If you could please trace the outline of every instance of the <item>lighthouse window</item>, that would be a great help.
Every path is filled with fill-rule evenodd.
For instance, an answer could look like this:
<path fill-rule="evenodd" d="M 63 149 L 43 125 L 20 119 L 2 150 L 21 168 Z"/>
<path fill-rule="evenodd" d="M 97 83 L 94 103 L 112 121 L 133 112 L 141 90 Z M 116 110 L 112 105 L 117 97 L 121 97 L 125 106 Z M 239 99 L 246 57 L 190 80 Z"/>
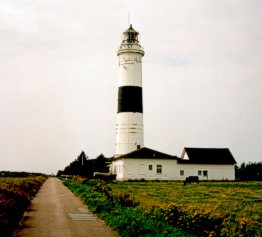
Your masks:
<path fill-rule="evenodd" d="M 127 42 L 130 43 L 131 43 L 131 37 L 132 39 L 131 33 L 128 33 L 128 37 Z"/>
<path fill-rule="evenodd" d="M 184 176 L 184 170 L 180 170 L 180 176 Z"/>
<path fill-rule="evenodd" d="M 134 32 L 128 32 L 128 37 L 127 42 L 130 43 L 135 43 L 137 36 L 138 35 Z"/>
<path fill-rule="evenodd" d="M 157 173 L 156 171 L 157 174 L 162 174 L 162 165 L 158 165 L 156 166 L 157 170 L 156 169 Z"/>
<path fill-rule="evenodd" d="M 153 169 L 153 165 L 149 165 L 149 170 L 152 171 Z"/>

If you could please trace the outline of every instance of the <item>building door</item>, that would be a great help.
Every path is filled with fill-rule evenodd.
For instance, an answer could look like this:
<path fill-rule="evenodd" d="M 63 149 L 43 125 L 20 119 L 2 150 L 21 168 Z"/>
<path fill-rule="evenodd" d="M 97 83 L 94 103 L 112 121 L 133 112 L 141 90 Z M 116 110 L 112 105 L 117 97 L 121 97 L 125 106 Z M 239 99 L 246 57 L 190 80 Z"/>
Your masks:
<path fill-rule="evenodd" d="M 145 165 L 143 164 L 139 164 L 139 175 L 144 175 L 145 173 Z"/>
<path fill-rule="evenodd" d="M 203 178 L 207 180 L 208 180 L 208 172 L 209 171 L 205 170 L 203 172 Z"/>
<path fill-rule="evenodd" d="M 127 167 L 127 173 L 128 175 L 132 175 L 132 164 L 128 164 Z"/>

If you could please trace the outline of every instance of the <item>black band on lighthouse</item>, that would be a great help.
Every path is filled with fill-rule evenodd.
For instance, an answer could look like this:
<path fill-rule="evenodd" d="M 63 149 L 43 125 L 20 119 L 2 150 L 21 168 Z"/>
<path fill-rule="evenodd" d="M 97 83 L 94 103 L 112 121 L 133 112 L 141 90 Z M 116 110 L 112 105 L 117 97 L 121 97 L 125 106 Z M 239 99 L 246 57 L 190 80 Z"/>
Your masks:
<path fill-rule="evenodd" d="M 142 88 L 137 86 L 126 86 L 122 87 L 119 87 L 118 94 L 118 113 L 125 112 L 136 112 L 143 113 L 142 98 Z"/>

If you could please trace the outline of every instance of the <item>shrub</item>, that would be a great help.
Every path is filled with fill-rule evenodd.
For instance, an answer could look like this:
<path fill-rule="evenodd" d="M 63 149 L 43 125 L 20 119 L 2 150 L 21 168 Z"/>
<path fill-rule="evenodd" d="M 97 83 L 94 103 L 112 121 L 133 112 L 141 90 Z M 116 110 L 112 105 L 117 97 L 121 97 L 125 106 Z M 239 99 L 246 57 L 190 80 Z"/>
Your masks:
<path fill-rule="evenodd" d="M 22 217 L 24 212 L 28 207 L 33 196 L 35 195 L 46 178 L 42 176 L 40 177 L 14 178 L 0 178 L 0 236 L 9 236 L 12 232 L 17 226 Z"/>

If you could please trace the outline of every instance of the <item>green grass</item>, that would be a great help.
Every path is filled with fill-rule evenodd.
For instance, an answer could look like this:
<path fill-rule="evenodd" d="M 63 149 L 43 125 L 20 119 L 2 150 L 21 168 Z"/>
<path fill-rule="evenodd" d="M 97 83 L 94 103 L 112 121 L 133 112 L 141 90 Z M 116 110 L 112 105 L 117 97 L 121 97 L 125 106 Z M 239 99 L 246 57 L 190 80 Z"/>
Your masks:
<path fill-rule="evenodd" d="M 184 187 L 181 182 L 120 182 L 107 185 L 98 181 L 93 181 L 93 184 L 87 184 L 71 183 L 71 189 L 79 195 L 87 204 L 91 209 L 97 213 L 101 213 L 101 216 L 123 236 L 185 236 L 189 233 L 198 236 L 261 236 L 262 222 L 262 182 L 203 182 L 199 185 L 195 184 L 189 185 Z M 151 229 L 158 229 L 158 233 L 153 233 Z M 134 230 L 138 232 L 127 232 Z M 181 228 L 184 232 L 179 231 Z"/>
<path fill-rule="evenodd" d="M 107 224 L 119 233 L 122 237 L 137 237 L 141 236 L 150 237 L 165 237 L 169 236 L 182 237 L 195 237 L 173 226 L 164 220 L 157 220 L 149 217 L 139 209 L 137 202 L 134 202 L 132 198 L 127 194 L 120 194 L 112 195 L 110 187 L 102 182 L 98 181 L 92 181 L 86 184 L 81 184 L 74 181 L 66 181 L 66 185 L 88 205 L 91 210 L 105 220 Z"/>
<path fill-rule="evenodd" d="M 122 182 L 110 185 L 113 193 L 122 192 L 129 193 L 135 201 L 139 201 L 141 208 L 147 211 L 154 207 L 157 209 L 166 210 L 170 204 L 175 205 L 181 213 L 187 213 L 192 216 L 198 214 L 202 216 L 207 215 L 211 217 L 220 217 L 224 219 L 223 224 L 224 228 L 220 234 L 226 233 L 230 236 L 241 234 L 241 231 L 247 233 L 249 232 L 258 236 L 261 236 L 262 222 L 262 182 L 204 182 L 199 185 L 195 184 L 189 185 L 184 187 L 181 182 Z"/>

